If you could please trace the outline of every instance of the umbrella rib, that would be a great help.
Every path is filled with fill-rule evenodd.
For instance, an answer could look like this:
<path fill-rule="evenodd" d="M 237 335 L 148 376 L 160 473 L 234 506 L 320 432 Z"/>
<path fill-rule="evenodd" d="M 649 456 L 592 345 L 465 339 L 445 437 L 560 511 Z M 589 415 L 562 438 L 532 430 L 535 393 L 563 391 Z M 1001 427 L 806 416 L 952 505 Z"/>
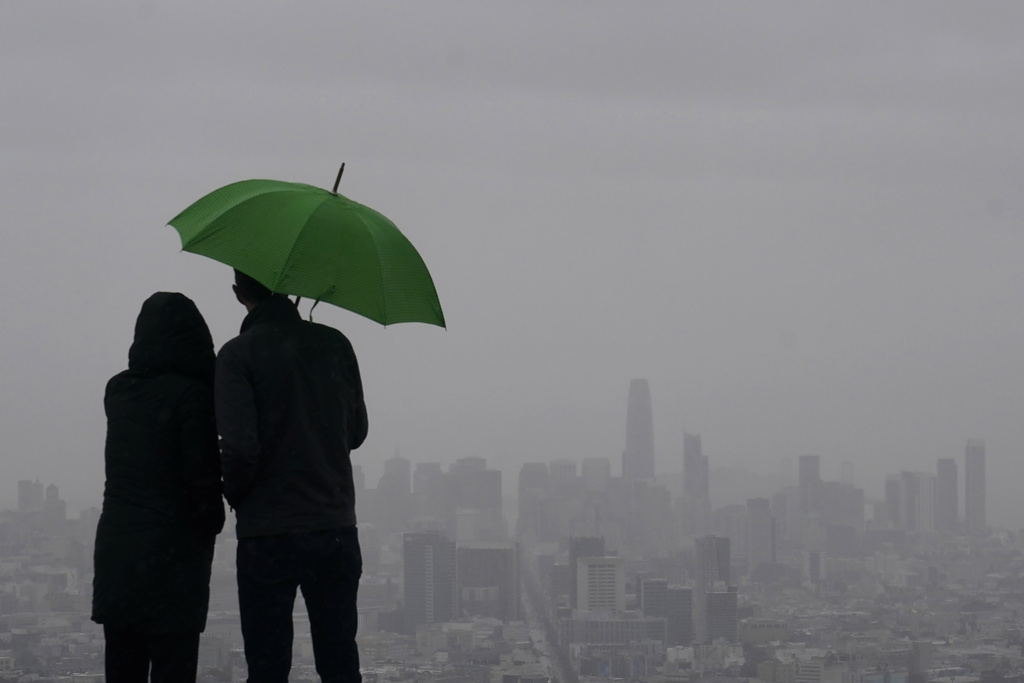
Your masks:
<path fill-rule="evenodd" d="M 284 273 L 288 272 L 288 267 L 290 264 L 299 242 L 298 238 L 290 242 L 291 243 L 286 256 L 283 262 L 279 278 L 275 285 L 280 284 L 280 279 Z M 321 201 L 306 217 L 303 223 L 303 227 L 310 219 L 323 205 L 330 197 L 324 197 Z M 313 298 L 319 300 L 320 294 L 316 294 L 307 294 L 307 298 Z M 301 227 L 299 232 L 301 235 Z M 272 288 L 276 292 L 276 288 Z M 297 292 L 296 296 L 300 296 Z"/>
<path fill-rule="evenodd" d="M 380 282 L 380 288 L 382 300 L 383 316 L 384 320 L 387 321 L 388 301 L 388 294 L 384 279 L 383 268 L 381 264 L 380 253 L 380 249 L 375 249 L 374 254 L 376 258 L 378 267 L 377 269 Z M 378 233 L 372 229 L 366 218 L 363 214 L 357 214 L 360 220 L 371 236 L 376 247 L 377 245 L 377 239 Z M 387 328 L 387 322 L 381 323 Z"/>

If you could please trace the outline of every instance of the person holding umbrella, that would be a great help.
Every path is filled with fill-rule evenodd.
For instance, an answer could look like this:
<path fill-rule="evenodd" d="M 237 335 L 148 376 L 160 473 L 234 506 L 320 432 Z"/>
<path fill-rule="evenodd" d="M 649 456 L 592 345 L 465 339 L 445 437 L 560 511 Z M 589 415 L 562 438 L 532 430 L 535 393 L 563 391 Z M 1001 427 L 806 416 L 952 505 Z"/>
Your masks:
<path fill-rule="evenodd" d="M 345 164 L 341 166 L 331 192 L 301 183 L 256 179 L 231 183 L 200 198 L 168 222 L 180 235 L 183 250 L 213 258 L 235 269 L 234 295 L 247 311 L 240 335 L 223 346 L 217 358 L 215 399 L 225 497 L 236 513 L 238 586 L 241 622 L 250 683 L 286 683 L 290 669 L 293 627 L 291 616 L 297 589 L 301 589 L 309 614 L 316 669 L 324 683 L 361 681 L 355 636 L 357 625 L 356 598 L 362 563 L 356 528 L 355 504 L 350 455 L 367 437 L 367 416 L 358 364 L 349 341 L 337 330 L 302 320 L 297 309 L 299 297 L 330 303 L 385 325 L 418 322 L 445 327 L 445 320 L 431 276 L 417 250 L 387 217 L 336 192 Z"/>
<path fill-rule="evenodd" d="M 308 611 L 317 672 L 324 683 L 361 681 L 355 636 L 357 627 L 356 598 L 362 563 L 356 528 L 354 489 L 350 451 L 359 447 L 367 436 L 367 416 L 357 359 L 348 340 L 336 329 L 302 320 L 294 303 L 236 269 L 234 293 L 247 310 L 239 336 L 224 344 L 217 357 L 215 399 L 225 497 L 236 513 L 238 586 L 241 624 L 250 683 L 286 683 L 291 665 L 293 627 L 292 616 L 296 590 L 300 588 Z"/>

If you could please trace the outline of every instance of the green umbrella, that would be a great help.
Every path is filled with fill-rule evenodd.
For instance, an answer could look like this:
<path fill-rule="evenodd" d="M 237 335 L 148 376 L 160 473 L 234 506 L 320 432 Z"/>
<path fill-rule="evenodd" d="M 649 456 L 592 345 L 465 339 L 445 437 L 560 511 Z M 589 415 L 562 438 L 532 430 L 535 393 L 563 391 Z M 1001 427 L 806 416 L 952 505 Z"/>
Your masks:
<path fill-rule="evenodd" d="M 376 211 L 334 192 L 303 184 L 257 179 L 229 184 L 202 197 L 169 222 L 180 234 L 183 250 L 210 257 L 242 271 L 275 292 L 326 301 L 386 325 L 401 322 L 422 322 L 445 327 L 445 321 L 431 276 L 415 248 L 390 220 Z"/>

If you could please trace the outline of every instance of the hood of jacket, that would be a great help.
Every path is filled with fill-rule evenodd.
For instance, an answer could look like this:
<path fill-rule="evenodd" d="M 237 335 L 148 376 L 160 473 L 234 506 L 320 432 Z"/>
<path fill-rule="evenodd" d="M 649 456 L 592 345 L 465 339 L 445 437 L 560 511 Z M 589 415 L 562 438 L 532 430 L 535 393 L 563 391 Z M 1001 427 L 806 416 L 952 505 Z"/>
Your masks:
<path fill-rule="evenodd" d="M 193 301 L 182 294 L 174 292 L 156 292 L 145 301 L 136 322 L 134 339 L 129 352 L 129 370 L 151 375 L 168 373 L 182 375 L 200 380 L 211 387 L 213 382 L 215 359 L 212 337 L 208 327 Z"/>

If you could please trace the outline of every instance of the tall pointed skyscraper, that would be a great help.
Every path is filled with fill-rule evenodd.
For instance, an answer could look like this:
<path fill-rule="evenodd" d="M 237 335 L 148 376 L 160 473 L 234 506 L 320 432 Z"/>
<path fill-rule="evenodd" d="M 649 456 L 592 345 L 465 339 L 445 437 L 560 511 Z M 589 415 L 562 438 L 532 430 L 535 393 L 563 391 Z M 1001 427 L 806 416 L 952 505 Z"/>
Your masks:
<path fill-rule="evenodd" d="M 655 479 L 655 463 L 653 437 L 653 419 L 649 386 L 647 379 L 633 379 L 630 384 L 627 411 L 626 436 L 626 445 L 623 455 L 622 470 L 624 479 L 631 481 L 642 479 Z"/>

